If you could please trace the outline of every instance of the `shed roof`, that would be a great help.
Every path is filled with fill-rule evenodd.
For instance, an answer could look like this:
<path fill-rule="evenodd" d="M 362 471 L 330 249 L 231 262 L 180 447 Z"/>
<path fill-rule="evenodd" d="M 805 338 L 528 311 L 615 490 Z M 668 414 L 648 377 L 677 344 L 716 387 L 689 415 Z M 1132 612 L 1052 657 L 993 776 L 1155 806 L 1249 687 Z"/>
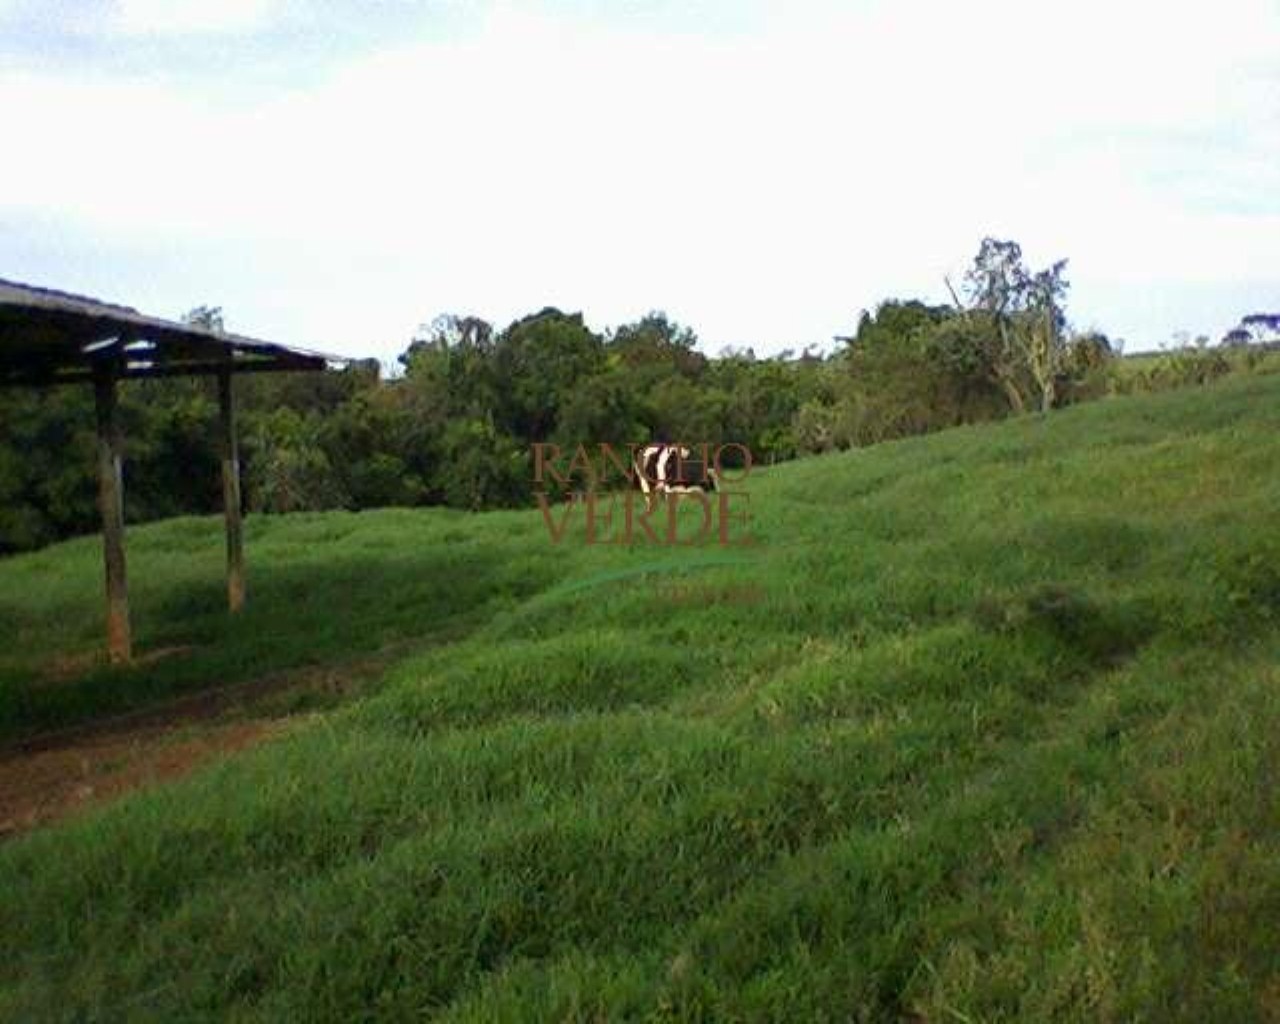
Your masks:
<path fill-rule="evenodd" d="M 321 370 L 346 363 L 346 359 L 141 314 L 135 309 L 87 297 L 0 279 L 0 385 L 39 385 L 88 380 L 103 369 L 125 378 L 284 370 Z"/>

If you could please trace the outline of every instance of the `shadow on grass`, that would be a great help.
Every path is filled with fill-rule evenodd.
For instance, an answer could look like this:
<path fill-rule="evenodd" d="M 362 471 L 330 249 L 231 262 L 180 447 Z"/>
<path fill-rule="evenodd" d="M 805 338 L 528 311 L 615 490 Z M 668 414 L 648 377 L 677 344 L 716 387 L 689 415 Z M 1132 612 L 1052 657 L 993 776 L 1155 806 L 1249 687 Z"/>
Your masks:
<path fill-rule="evenodd" d="M 222 590 L 216 583 L 183 580 L 149 588 L 143 579 L 133 595 L 135 664 L 125 667 L 110 667 L 97 655 L 69 658 L 57 655 L 32 669 L 27 661 L 0 667 L 0 744 L 17 740 L 39 731 L 77 725 L 98 717 L 121 713 L 167 698 L 256 680 L 272 674 L 310 666 L 367 663 L 371 656 L 399 647 L 459 639 L 497 613 L 552 583 L 550 568 L 506 559 L 501 551 L 468 551 L 464 565 L 445 545 L 430 545 L 408 552 L 390 549 L 385 557 L 348 555 L 261 568 L 251 576 L 249 601 L 243 613 L 228 615 Z"/>

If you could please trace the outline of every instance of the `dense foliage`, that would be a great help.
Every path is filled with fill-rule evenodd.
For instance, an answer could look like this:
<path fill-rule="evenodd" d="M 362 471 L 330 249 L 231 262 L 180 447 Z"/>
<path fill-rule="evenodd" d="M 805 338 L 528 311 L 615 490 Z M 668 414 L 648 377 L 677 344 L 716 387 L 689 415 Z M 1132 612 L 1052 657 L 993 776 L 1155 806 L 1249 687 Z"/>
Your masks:
<path fill-rule="evenodd" d="M 1211 357 L 1191 353 L 1188 364 L 1149 380 L 1131 374 L 1115 387 L 1111 344 L 1102 334 L 1073 334 L 1066 323 L 1064 262 L 1037 273 L 1027 268 L 1017 243 L 986 239 L 950 306 L 892 299 L 866 314 L 833 354 L 787 353 L 768 358 L 730 349 L 712 358 L 698 350 L 695 333 L 658 312 L 600 335 L 576 315 L 548 308 L 499 329 L 475 317 L 444 315 L 425 327 L 400 358 L 403 373 L 383 380 L 376 363 L 362 362 L 338 374 L 239 378 L 245 500 L 250 510 L 272 512 L 439 504 L 468 509 L 521 506 L 531 502 L 530 443 L 550 440 L 564 445 L 641 442 L 657 437 L 744 444 L 765 463 L 1068 404 L 1112 389 L 1127 390 L 1216 376 Z M 28 549 L 96 527 L 92 397 L 87 388 L 0 393 L 0 552 Z M 213 390 L 206 380 L 132 382 L 123 387 L 127 517 L 134 522 L 216 510 L 220 499 Z M 223 326 L 220 309 L 200 306 L 188 319 L 216 329 Z"/>

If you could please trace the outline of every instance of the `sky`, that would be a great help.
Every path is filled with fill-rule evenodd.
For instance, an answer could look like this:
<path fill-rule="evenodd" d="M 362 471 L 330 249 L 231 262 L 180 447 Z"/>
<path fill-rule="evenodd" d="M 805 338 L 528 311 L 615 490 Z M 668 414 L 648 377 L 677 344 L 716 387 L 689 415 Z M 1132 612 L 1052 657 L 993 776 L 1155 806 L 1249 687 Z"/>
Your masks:
<path fill-rule="evenodd" d="M 659 308 L 695 330 L 705 351 L 751 346 L 759 355 L 831 343 L 887 297 L 943 301 L 986 235 L 1019 240 L 1033 268 L 1069 258 L 1069 319 L 1079 329 L 1101 328 L 1132 352 L 1168 344 L 1178 332 L 1217 338 L 1249 311 L 1280 311 L 1280 1 L 1236 0 L 1191 4 L 1137 0 L 883 2 L 647 0 L 467 3 L 459 0 L 0 0 L 0 277 L 102 297 L 172 318 L 197 305 L 223 306 L 230 330 L 325 351 L 392 361 L 423 323 L 444 312 L 479 315 L 499 325 L 549 305 L 580 312 L 601 331 Z"/>

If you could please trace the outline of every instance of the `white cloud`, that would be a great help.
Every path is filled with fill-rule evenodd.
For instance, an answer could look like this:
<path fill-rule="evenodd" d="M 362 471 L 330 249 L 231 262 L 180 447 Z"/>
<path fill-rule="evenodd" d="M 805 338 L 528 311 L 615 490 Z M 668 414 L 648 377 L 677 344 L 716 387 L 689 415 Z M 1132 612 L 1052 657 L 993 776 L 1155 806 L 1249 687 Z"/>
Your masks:
<path fill-rule="evenodd" d="M 693 324 L 710 344 L 753 343 L 764 349 L 824 340 L 850 326 L 859 308 L 892 294 L 943 295 L 942 274 L 957 271 L 987 232 L 1020 238 L 1034 261 L 1070 256 L 1074 272 L 1107 284 L 1091 294 L 1124 295 L 1123 282 L 1155 290 L 1181 281 L 1227 282 L 1280 264 L 1280 207 L 1250 217 L 1215 205 L 1216 189 L 1261 178 L 1279 195 L 1275 79 L 1256 77 L 1279 26 L 1274 8 L 1247 0 L 1205 12 L 1084 0 L 1047 22 L 1027 5 L 1000 1 L 978 5 L 887 4 L 774 18 L 769 34 L 727 37 L 612 28 L 500 6 L 474 35 L 441 43 L 407 45 L 348 65 L 316 87 L 235 106 L 204 93 L 159 91 L 149 80 L 0 73 L 8 131 L 43 142 L 20 150 L 1 167 L 0 209 L 53 212 L 97 237 L 165 244 L 180 252 L 243 252 L 242 266 L 226 265 L 205 293 L 233 310 L 262 311 L 267 323 L 236 319 L 244 328 L 348 350 L 401 346 L 415 323 L 442 309 L 472 310 L 502 320 L 551 302 L 585 310 L 597 324 L 631 318 L 656 303 Z M 137 24 L 181 26 L 180 5 L 157 3 Z M 1123 309 L 1077 310 L 1103 327 Z M 245 3 L 238 17 L 266 17 L 264 3 Z"/>
<path fill-rule="evenodd" d="M 179 35 L 241 33 L 259 28 L 267 23 L 275 12 L 276 0 L 117 0 L 110 26 L 114 30 L 127 35 Z"/>

